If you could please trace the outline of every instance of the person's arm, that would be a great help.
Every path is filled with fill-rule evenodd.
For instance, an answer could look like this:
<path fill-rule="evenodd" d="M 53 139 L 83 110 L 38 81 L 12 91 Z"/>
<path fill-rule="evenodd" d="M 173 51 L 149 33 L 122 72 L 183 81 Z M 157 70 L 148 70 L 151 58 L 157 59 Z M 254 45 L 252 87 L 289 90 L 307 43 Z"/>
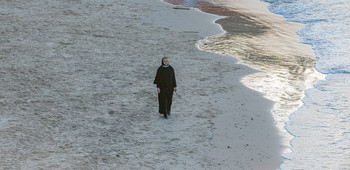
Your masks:
<path fill-rule="evenodd" d="M 160 89 L 159 78 L 159 70 L 158 68 L 154 82 L 154 84 L 158 85 L 157 86 L 157 92 L 160 93 Z"/>
<path fill-rule="evenodd" d="M 177 86 L 175 74 L 175 72 L 173 69 L 173 76 L 172 77 L 173 81 L 172 79 L 174 90 L 175 91 L 177 91 Z"/>

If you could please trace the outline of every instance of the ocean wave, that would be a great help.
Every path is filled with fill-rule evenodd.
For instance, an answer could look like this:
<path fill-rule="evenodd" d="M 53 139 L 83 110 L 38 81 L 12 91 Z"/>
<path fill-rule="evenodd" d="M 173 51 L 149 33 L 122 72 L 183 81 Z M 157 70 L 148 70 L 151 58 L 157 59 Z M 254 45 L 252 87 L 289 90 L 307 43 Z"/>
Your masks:
<path fill-rule="evenodd" d="M 350 152 L 347 146 L 350 146 L 349 124 L 350 116 L 350 101 L 349 97 L 350 85 L 350 41 L 349 43 L 350 34 L 344 30 L 350 30 L 349 17 L 350 4 L 346 0 L 324 1 L 312 1 L 302 0 L 294 1 L 272 0 L 264 0 L 272 4 L 268 7 L 272 12 L 283 15 L 289 22 L 297 22 L 307 24 L 304 28 L 298 31 L 302 43 L 311 44 L 318 59 L 316 63 L 316 70 L 327 75 L 325 80 L 320 81 L 313 86 L 315 87 L 305 91 L 305 95 L 302 106 L 290 116 L 290 120 L 286 124 L 286 130 L 295 137 L 290 142 L 292 152 L 284 155 L 286 162 L 282 165 L 282 169 L 350 169 Z"/>

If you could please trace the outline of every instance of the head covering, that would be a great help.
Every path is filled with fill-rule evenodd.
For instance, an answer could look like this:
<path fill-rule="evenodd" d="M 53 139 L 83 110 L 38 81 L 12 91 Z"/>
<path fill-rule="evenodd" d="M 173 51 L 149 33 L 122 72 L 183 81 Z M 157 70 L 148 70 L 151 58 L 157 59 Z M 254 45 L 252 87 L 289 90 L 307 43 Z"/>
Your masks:
<path fill-rule="evenodd" d="M 163 57 L 161 61 L 161 64 L 164 66 L 165 65 L 163 61 L 164 59 L 168 59 L 168 57 Z"/>

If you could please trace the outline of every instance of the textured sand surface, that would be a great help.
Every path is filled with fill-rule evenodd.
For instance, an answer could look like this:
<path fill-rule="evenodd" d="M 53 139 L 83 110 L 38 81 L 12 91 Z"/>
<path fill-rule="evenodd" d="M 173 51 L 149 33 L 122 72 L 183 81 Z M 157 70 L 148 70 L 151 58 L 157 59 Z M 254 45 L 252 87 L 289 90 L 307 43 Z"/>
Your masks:
<path fill-rule="evenodd" d="M 157 0 L 92 0 L 48 1 L 33 0 L 29 1 L 0 1 L 0 8 L 0 80 L 0 169 L 193 169 L 253 169 L 257 168 L 276 169 L 282 161 L 279 148 L 280 142 L 269 110 L 273 103 L 265 99 L 258 93 L 247 88 L 240 83 L 241 77 L 255 71 L 244 66 L 235 64 L 236 60 L 231 57 L 226 57 L 198 50 L 196 46 L 197 41 L 209 36 L 223 32 L 211 22 L 217 17 L 201 13 L 194 9 L 180 10 Z M 178 84 L 178 96 L 174 95 L 173 111 L 170 119 L 165 120 L 157 113 L 158 107 L 156 89 L 152 83 L 157 69 L 163 56 L 169 56 L 170 64 L 175 68 Z"/>

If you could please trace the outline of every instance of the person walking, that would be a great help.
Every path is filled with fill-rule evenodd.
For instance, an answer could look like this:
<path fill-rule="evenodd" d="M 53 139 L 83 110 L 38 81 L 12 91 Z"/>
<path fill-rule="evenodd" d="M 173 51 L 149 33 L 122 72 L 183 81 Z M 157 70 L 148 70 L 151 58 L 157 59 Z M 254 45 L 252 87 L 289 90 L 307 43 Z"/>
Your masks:
<path fill-rule="evenodd" d="M 163 57 L 162 60 L 161 65 L 157 70 L 156 76 L 154 82 L 157 86 L 158 97 L 159 105 L 159 113 L 164 115 L 164 118 L 167 119 L 171 112 L 171 108 L 172 102 L 173 92 L 177 90 L 177 86 L 176 81 L 174 68 L 173 67 L 169 65 L 169 62 L 167 57 Z"/>

